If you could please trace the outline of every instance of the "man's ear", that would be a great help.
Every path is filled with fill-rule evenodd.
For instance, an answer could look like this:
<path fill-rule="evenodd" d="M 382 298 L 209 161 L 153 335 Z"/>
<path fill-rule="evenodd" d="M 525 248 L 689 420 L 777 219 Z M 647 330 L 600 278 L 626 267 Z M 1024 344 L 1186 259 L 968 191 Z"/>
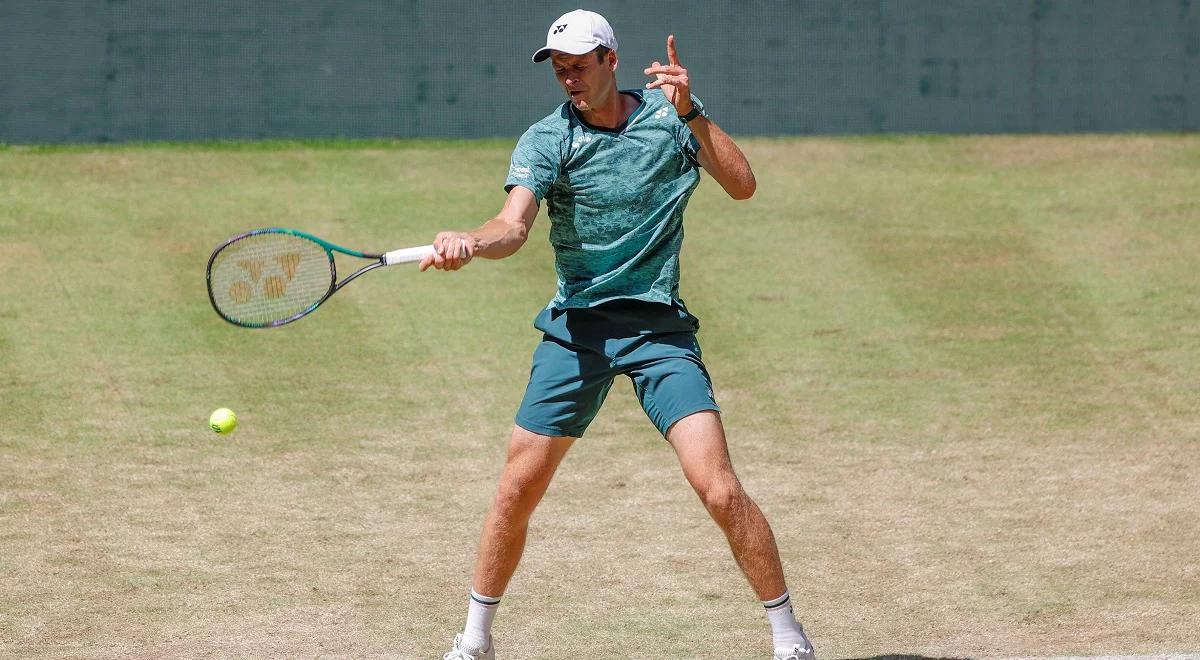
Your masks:
<path fill-rule="evenodd" d="M 619 60 L 616 51 L 609 51 L 608 56 L 610 58 L 609 63 L 610 69 L 614 72 L 618 69 Z"/>

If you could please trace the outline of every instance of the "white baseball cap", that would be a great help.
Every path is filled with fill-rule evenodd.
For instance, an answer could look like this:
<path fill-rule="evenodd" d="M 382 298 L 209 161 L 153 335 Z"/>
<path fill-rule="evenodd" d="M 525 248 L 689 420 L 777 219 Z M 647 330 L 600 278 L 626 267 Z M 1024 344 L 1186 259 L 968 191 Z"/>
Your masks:
<path fill-rule="evenodd" d="M 575 55 L 585 54 L 602 45 L 612 50 L 617 50 L 617 41 L 610 25 L 604 17 L 597 13 L 581 9 L 577 9 L 561 16 L 553 22 L 548 31 L 546 45 L 534 53 L 532 57 L 533 62 L 541 62 L 548 58 L 553 50 Z"/>

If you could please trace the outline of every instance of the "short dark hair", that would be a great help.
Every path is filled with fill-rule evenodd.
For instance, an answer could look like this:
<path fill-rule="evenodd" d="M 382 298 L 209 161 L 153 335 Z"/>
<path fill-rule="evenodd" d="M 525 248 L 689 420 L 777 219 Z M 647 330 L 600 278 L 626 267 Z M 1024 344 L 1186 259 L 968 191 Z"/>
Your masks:
<path fill-rule="evenodd" d="M 611 50 L 611 49 L 605 46 L 601 45 L 596 47 L 593 52 L 595 52 L 597 56 L 598 61 L 603 61 Z"/>

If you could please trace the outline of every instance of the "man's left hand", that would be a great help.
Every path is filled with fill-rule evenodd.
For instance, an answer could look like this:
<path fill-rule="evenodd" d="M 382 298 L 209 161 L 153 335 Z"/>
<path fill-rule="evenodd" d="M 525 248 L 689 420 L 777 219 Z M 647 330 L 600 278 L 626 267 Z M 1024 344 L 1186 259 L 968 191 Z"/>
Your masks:
<path fill-rule="evenodd" d="M 645 75 L 653 75 L 657 78 L 646 85 L 647 89 L 661 88 L 669 101 L 675 106 L 677 114 L 685 115 L 693 109 L 690 90 L 690 82 L 687 69 L 681 65 L 675 44 L 675 37 L 671 34 L 667 39 L 667 48 L 668 64 L 664 65 L 658 61 L 654 61 L 651 66 L 644 70 Z"/>

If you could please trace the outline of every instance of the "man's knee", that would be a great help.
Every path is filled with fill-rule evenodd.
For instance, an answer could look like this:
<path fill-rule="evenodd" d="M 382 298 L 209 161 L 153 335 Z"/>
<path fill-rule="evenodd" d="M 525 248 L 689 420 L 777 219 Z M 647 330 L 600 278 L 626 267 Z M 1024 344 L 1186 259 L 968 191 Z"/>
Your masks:
<path fill-rule="evenodd" d="M 512 472 L 506 471 L 498 485 L 495 501 L 495 505 L 498 511 L 508 515 L 529 515 L 537 505 L 549 484 L 551 475 L 534 472 Z"/>
<path fill-rule="evenodd" d="M 747 506 L 749 502 L 749 497 L 736 479 L 715 479 L 698 489 L 698 493 L 711 516 L 718 520 L 726 520 L 733 517 Z"/>
<path fill-rule="evenodd" d="M 496 504 L 498 511 L 510 515 L 530 514 L 548 487 L 562 455 L 561 446 L 557 448 L 552 446 L 557 440 L 518 429 L 514 434 L 514 441 L 511 445 L 507 462 L 497 487 Z"/>

